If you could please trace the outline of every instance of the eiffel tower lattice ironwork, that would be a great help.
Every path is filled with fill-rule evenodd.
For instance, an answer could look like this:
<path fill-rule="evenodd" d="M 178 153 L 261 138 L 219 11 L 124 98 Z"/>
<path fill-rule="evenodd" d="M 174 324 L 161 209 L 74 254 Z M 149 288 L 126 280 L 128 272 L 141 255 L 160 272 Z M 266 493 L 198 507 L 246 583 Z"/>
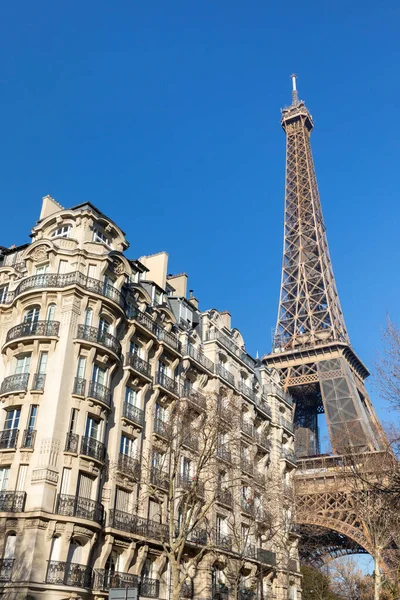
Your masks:
<path fill-rule="evenodd" d="M 291 106 L 282 110 L 281 124 L 286 134 L 286 185 L 284 242 L 281 289 L 277 325 L 273 343 L 273 352 L 264 359 L 267 365 L 279 371 L 284 387 L 293 395 L 295 402 L 295 444 L 297 457 L 315 456 L 320 453 L 318 414 L 325 412 L 333 453 L 339 454 L 350 445 L 361 452 L 378 451 L 382 448 L 384 435 L 363 383 L 369 372 L 351 347 L 338 295 L 330 257 L 310 144 L 310 135 L 313 129 L 313 120 L 303 101 L 298 100 L 296 77 L 292 75 L 293 89 Z"/>

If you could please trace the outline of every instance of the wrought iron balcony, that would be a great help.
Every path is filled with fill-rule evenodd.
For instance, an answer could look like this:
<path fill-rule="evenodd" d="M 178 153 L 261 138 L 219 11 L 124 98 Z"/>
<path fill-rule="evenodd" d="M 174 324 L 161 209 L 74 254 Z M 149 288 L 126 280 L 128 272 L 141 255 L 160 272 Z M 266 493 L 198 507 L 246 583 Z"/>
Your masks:
<path fill-rule="evenodd" d="M 232 458 L 231 453 L 226 447 L 222 445 L 218 445 L 216 449 L 216 454 L 218 458 L 227 462 L 231 462 Z"/>
<path fill-rule="evenodd" d="M 235 383 L 233 374 L 228 371 L 225 367 L 220 364 L 216 364 L 216 371 L 219 376 L 231 385 L 234 386 Z"/>
<path fill-rule="evenodd" d="M 0 512 L 12 512 L 14 513 L 19 512 L 23 512 L 25 507 L 26 493 L 18 491 L 0 491 Z"/>
<path fill-rule="evenodd" d="M 284 391 L 283 389 L 276 385 L 271 383 L 267 384 L 263 384 L 263 393 L 267 395 L 268 394 L 272 394 L 277 396 L 282 400 L 288 405 L 292 407 L 294 402 L 292 397 L 289 393 Z"/>
<path fill-rule="evenodd" d="M 230 551 L 232 550 L 232 536 L 228 535 L 222 533 L 217 531 L 215 537 L 215 544 L 218 548 Z"/>
<path fill-rule="evenodd" d="M 190 401 L 198 407 L 204 410 L 207 408 L 207 401 L 206 396 L 197 390 L 188 386 L 184 386 L 182 392 L 182 396 L 189 399 Z"/>
<path fill-rule="evenodd" d="M 271 442 L 268 438 L 266 433 L 262 432 L 256 432 L 255 438 L 257 445 L 266 450 L 270 450 L 271 448 Z"/>
<path fill-rule="evenodd" d="M 110 388 L 96 381 L 90 381 L 89 385 L 88 396 L 90 398 L 96 399 L 109 407 L 111 406 L 111 392 Z"/>
<path fill-rule="evenodd" d="M 224 347 L 231 352 L 234 356 L 238 358 L 247 365 L 250 369 L 254 370 L 255 366 L 255 360 L 251 357 L 242 349 L 230 338 L 220 331 L 218 330 L 214 330 L 208 332 L 206 336 L 206 341 L 216 340 Z"/>
<path fill-rule="evenodd" d="M 15 290 L 7 293 L 3 299 L 3 303 L 7 304 L 11 303 L 22 293 L 33 289 L 54 288 L 63 288 L 74 285 L 77 285 L 86 290 L 97 294 L 112 300 L 124 308 L 125 302 L 124 297 L 120 291 L 112 285 L 96 279 L 87 276 L 80 272 L 76 271 L 75 272 L 64 274 L 56 274 L 48 273 L 31 276 L 22 280 Z"/>
<path fill-rule="evenodd" d="M 187 542 L 200 545 L 206 545 L 208 537 L 207 536 L 207 530 L 195 529 L 189 533 L 187 538 Z"/>
<path fill-rule="evenodd" d="M 254 479 L 256 483 L 257 484 L 261 486 L 265 486 L 266 482 L 265 474 L 255 469 L 253 473 Z"/>
<path fill-rule="evenodd" d="M 168 526 L 152 520 L 143 518 L 133 514 L 117 510 L 109 510 L 109 525 L 114 528 L 134 534 L 139 535 L 145 538 L 151 538 L 157 540 L 168 540 L 169 531 L 168 530 Z"/>
<path fill-rule="evenodd" d="M 160 584 L 159 580 L 143 577 L 140 582 L 139 593 L 141 597 L 152 598 L 159 598 L 159 594 Z"/>
<path fill-rule="evenodd" d="M 244 557 L 252 559 L 255 559 L 256 555 L 256 549 L 254 545 L 248 543 L 247 542 L 243 548 L 243 549 L 242 553 Z M 240 591 L 239 589 L 239 595 L 240 593 L 241 589 Z"/>
<path fill-rule="evenodd" d="M 43 391 L 44 389 L 46 377 L 47 376 L 43 373 L 34 373 L 33 378 L 31 390 L 34 391 Z"/>
<path fill-rule="evenodd" d="M 154 432 L 161 436 L 166 437 L 168 437 L 169 433 L 168 427 L 168 423 L 160 418 L 156 416 L 154 420 Z"/>
<path fill-rule="evenodd" d="M 46 583 L 50 584 L 63 585 L 72 587 L 87 588 L 91 588 L 92 584 L 92 569 L 89 567 L 81 564 L 55 561 L 49 560 L 46 577 Z"/>
<path fill-rule="evenodd" d="M 3 558 L 1 559 L 0 560 L 0 582 L 10 582 L 11 580 L 12 568 L 13 570 L 14 559 L 11 559 Z"/>
<path fill-rule="evenodd" d="M 165 490 L 169 489 L 169 477 L 167 473 L 161 469 L 156 467 L 152 467 L 150 471 L 150 482 L 154 485 Z"/>
<path fill-rule="evenodd" d="M 191 430 L 188 426 L 185 430 L 182 439 L 182 444 L 188 448 L 192 450 L 197 451 L 199 450 L 199 437 L 198 433 L 193 430 Z"/>
<path fill-rule="evenodd" d="M 78 453 L 79 439 L 79 435 L 75 433 L 69 432 L 66 437 L 66 441 L 65 450 L 67 452 L 71 452 L 76 454 Z"/>
<path fill-rule="evenodd" d="M 55 321 L 41 320 L 43 321 L 29 322 L 25 322 L 11 328 L 8 332 L 6 338 L 6 344 L 17 339 L 27 337 L 57 337 L 59 333 L 60 322 Z"/>
<path fill-rule="evenodd" d="M 223 583 L 213 583 L 212 588 L 212 600 L 229 600 L 229 588 Z"/>
<path fill-rule="evenodd" d="M 192 345 L 188 343 L 186 347 L 186 351 L 189 356 L 195 361 L 210 372 L 214 373 L 215 369 L 215 365 L 210 359 L 206 357 L 202 351 L 196 348 Z"/>
<path fill-rule="evenodd" d="M 28 429 L 26 429 L 25 431 L 24 429 L 22 443 L 21 447 L 25 449 L 33 449 L 34 447 L 36 435 L 36 430 Z"/>
<path fill-rule="evenodd" d="M 268 565 L 275 566 L 276 564 L 276 553 L 273 552 L 262 548 L 257 548 L 257 560 L 263 563 Z"/>
<path fill-rule="evenodd" d="M 187 474 L 179 474 L 177 478 L 177 486 L 183 489 L 188 490 L 192 490 L 197 496 L 204 497 L 204 484 L 195 477 Z"/>
<path fill-rule="evenodd" d="M 256 596 L 257 595 L 255 590 L 248 588 L 240 588 L 238 591 L 238 600 L 255 600 Z M 248 558 L 255 558 L 252 556 L 248 556 Z"/>
<path fill-rule="evenodd" d="M 15 449 L 17 445 L 19 430 L 15 428 L 13 429 L 7 429 L 0 432 L 0 450 L 9 449 Z"/>
<path fill-rule="evenodd" d="M 254 425 L 248 421 L 242 418 L 241 423 L 241 431 L 248 436 L 252 438 L 254 435 Z"/>
<path fill-rule="evenodd" d="M 168 391 L 177 396 L 179 396 L 179 383 L 173 379 L 161 372 L 157 372 L 157 378 L 156 382 Z"/>
<path fill-rule="evenodd" d="M 223 419 L 229 423 L 233 423 L 232 422 L 234 418 L 234 413 L 231 407 L 225 398 L 221 396 L 218 396 L 217 401 L 217 413 L 219 418 Z"/>
<path fill-rule="evenodd" d="M 156 331 L 157 336 L 160 341 L 162 341 L 170 347 L 180 353 L 181 351 L 181 345 L 175 334 L 168 332 L 160 327 L 158 327 Z"/>
<path fill-rule="evenodd" d="M 294 426 L 293 422 L 281 416 L 280 418 L 280 422 L 281 426 L 285 428 L 287 430 L 292 433 L 294 432 Z"/>
<path fill-rule="evenodd" d="M 106 449 L 105 444 L 93 438 L 89 437 L 82 437 L 80 449 L 80 454 L 93 458 L 99 461 L 103 462 L 105 458 Z"/>
<path fill-rule="evenodd" d="M 140 477 L 140 464 L 138 459 L 122 453 L 120 453 L 118 457 L 118 461 L 117 466 L 118 470 L 122 472 L 127 477 L 137 479 Z"/>
<path fill-rule="evenodd" d="M 255 403 L 257 400 L 257 396 L 256 392 L 242 381 L 239 381 L 238 386 L 239 391 L 248 398 L 254 401 Z"/>
<path fill-rule="evenodd" d="M 150 363 L 146 361 L 134 353 L 129 353 L 126 358 L 126 364 L 137 372 L 143 375 L 148 378 L 151 378 L 151 367 Z"/>
<path fill-rule="evenodd" d="M 218 502 L 227 506 L 232 507 L 233 505 L 233 498 L 232 494 L 230 490 L 217 490 L 217 494 L 216 496 L 217 502 Z"/>
<path fill-rule="evenodd" d="M 18 392 L 26 392 L 28 387 L 29 377 L 29 373 L 19 373 L 21 374 L 16 374 L 5 377 L 1 385 L 0 390 L 0 394 L 4 394 Z"/>
<path fill-rule="evenodd" d="M 158 327 L 158 326 L 148 314 L 144 312 L 137 310 L 135 313 L 134 318 L 144 327 L 149 331 L 156 335 Z"/>
<path fill-rule="evenodd" d="M 86 393 L 86 379 L 79 377 L 75 377 L 74 381 L 73 394 L 74 394 L 85 397 Z"/>
<path fill-rule="evenodd" d="M 254 464 L 249 458 L 241 456 L 240 461 L 240 466 L 242 470 L 243 471 L 249 474 L 253 474 L 254 468 Z"/>
<path fill-rule="evenodd" d="M 101 523 L 103 519 L 103 506 L 98 502 L 90 499 L 75 495 L 58 494 L 56 508 L 56 515 L 73 516 L 84 519 Z"/>
<path fill-rule="evenodd" d="M 107 591 L 111 588 L 138 588 L 139 582 L 138 576 L 133 574 L 102 569 L 94 569 L 93 589 Z"/>
<path fill-rule="evenodd" d="M 262 398 L 257 399 L 256 408 L 259 411 L 270 418 L 271 420 L 272 416 L 272 412 L 271 409 L 266 400 L 264 397 L 260 397 Z"/>
<path fill-rule="evenodd" d="M 242 511 L 246 512 L 246 513 L 250 514 L 254 512 L 254 505 L 253 500 L 244 498 L 242 496 L 241 501 L 241 505 Z"/>
<path fill-rule="evenodd" d="M 121 345 L 119 341 L 116 337 L 105 331 L 95 327 L 84 325 L 78 325 L 77 338 L 83 340 L 101 345 L 101 346 L 110 350 L 116 355 L 120 356 L 121 352 Z"/>
<path fill-rule="evenodd" d="M 124 417 L 137 424 L 143 426 L 144 424 L 144 411 L 141 409 L 127 402 L 124 402 L 123 407 L 123 417 Z"/>
<path fill-rule="evenodd" d="M 296 456 L 293 450 L 286 449 L 282 449 L 281 454 L 281 458 L 282 458 L 290 462 L 295 465 L 296 465 Z"/>

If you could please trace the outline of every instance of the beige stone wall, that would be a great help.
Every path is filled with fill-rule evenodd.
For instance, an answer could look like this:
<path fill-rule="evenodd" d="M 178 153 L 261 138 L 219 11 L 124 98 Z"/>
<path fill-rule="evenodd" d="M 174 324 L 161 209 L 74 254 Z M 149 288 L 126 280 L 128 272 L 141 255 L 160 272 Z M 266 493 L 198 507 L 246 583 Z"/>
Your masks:
<path fill-rule="evenodd" d="M 241 333 L 230 326 L 230 314 L 211 310 L 200 314 L 200 325 L 193 328 L 176 316 L 176 307 L 186 316 L 188 304 L 176 297 L 174 302 L 167 297 L 167 253 L 130 261 L 123 253 L 129 245 L 119 227 L 88 203 L 65 211 L 51 197 L 44 198 L 41 219 L 33 229 L 30 245 L 7 252 L 0 267 L 0 403 L 0 531 L 0 586 L 5 598 L 106 598 L 110 582 L 106 570 L 112 565 L 121 581 L 130 582 L 144 574 L 146 557 L 153 560 L 147 594 L 168 600 L 170 572 L 159 540 L 131 530 L 129 521 L 135 513 L 151 526 L 154 508 L 146 494 L 146 477 L 141 477 L 158 441 L 155 423 L 156 405 L 167 406 L 189 389 L 204 395 L 229 389 L 238 399 L 253 434 L 246 436 L 239 426 L 234 435 L 246 446 L 254 471 L 243 475 L 243 480 L 252 488 L 262 485 L 265 498 L 269 489 L 259 481 L 270 481 L 270 501 L 277 524 L 291 519 L 288 509 L 294 468 L 291 400 L 283 393 L 274 375 L 245 353 Z M 288 557 L 297 558 L 296 537 L 282 527 L 278 535 L 263 546 L 263 540 L 254 540 L 254 545 L 277 554 L 276 569 L 250 558 L 245 571 L 259 578 L 266 597 L 286 598 L 288 586 L 300 590 L 299 575 L 287 572 Z M 222 571 L 227 560 L 222 551 L 206 554 L 193 577 L 195 598 L 212 598 L 212 572 L 218 558 Z M 186 275 L 176 278 L 178 293 L 186 289 Z M 256 436 L 268 434 L 268 444 L 257 444 Z M 230 518 L 229 508 L 221 506 L 214 510 Z M 157 495 L 162 507 L 166 500 L 162 488 Z M 148 271 L 142 281 L 140 271 Z"/>

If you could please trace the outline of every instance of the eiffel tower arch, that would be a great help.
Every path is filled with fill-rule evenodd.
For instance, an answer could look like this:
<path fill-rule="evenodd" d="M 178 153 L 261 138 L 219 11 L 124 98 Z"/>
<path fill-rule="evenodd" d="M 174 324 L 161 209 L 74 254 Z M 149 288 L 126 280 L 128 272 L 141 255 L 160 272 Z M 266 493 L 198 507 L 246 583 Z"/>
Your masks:
<path fill-rule="evenodd" d="M 304 103 L 298 99 L 296 77 L 292 76 L 293 89 L 291 105 L 282 111 L 281 125 L 286 135 L 286 178 L 284 243 L 279 308 L 272 353 L 264 357 L 265 364 L 279 372 L 283 386 L 294 398 L 295 446 L 298 464 L 295 480 L 296 504 L 296 519 L 304 540 L 301 552 L 309 562 L 316 564 L 333 557 L 356 552 L 372 553 L 373 549 L 365 529 L 354 513 L 349 492 L 344 479 L 339 476 L 340 456 L 350 445 L 356 453 L 377 453 L 385 448 L 385 436 L 364 385 L 369 372 L 351 346 L 339 299 L 330 256 L 309 137 L 314 127 L 312 117 Z M 318 422 L 318 416 L 321 412 L 325 414 L 333 455 L 328 457 L 321 456 Z"/>

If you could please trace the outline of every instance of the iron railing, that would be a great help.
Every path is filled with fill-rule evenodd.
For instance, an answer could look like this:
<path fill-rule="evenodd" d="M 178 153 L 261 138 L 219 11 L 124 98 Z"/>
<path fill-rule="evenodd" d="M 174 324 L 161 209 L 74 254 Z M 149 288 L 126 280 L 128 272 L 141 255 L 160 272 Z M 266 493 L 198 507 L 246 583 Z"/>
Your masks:
<path fill-rule="evenodd" d="M 157 374 L 157 384 L 161 385 L 162 387 L 177 396 L 179 396 L 179 383 L 165 374 L 159 371 Z"/>
<path fill-rule="evenodd" d="M 75 433 L 69 432 L 66 437 L 65 451 L 67 452 L 71 452 L 76 454 L 78 453 L 79 439 L 79 435 Z"/>
<path fill-rule="evenodd" d="M 111 527 L 124 531 L 142 536 L 146 538 L 150 538 L 158 540 L 168 540 L 168 535 L 169 533 L 168 526 L 152 520 L 143 518 L 136 515 L 118 510 L 109 510 L 109 523 Z"/>
<path fill-rule="evenodd" d="M 157 337 L 159 340 L 164 342 L 170 347 L 174 349 L 178 352 L 181 352 L 181 345 L 179 341 L 175 335 L 159 327 L 157 327 L 156 333 Z"/>
<path fill-rule="evenodd" d="M 63 585 L 82 588 L 91 588 L 92 584 L 92 569 L 87 566 L 75 563 L 71 563 L 58 561 L 49 560 L 46 576 L 46 583 L 50 584 Z"/>
<path fill-rule="evenodd" d="M 76 516 L 76 517 L 93 521 L 100 523 L 103 521 L 103 506 L 98 502 L 90 499 L 75 495 L 58 494 L 55 514 L 67 516 Z"/>
<path fill-rule="evenodd" d="M 293 397 L 287 392 L 286 392 L 281 388 L 276 385 L 271 383 L 268 383 L 263 385 L 263 393 L 266 394 L 273 394 L 277 396 L 292 408 L 294 402 Z"/>
<path fill-rule="evenodd" d="M 253 423 L 251 423 L 242 418 L 241 423 L 241 431 L 247 435 L 247 436 L 252 437 L 254 436 L 254 427 Z"/>
<path fill-rule="evenodd" d="M 257 560 L 263 563 L 264 564 L 272 565 L 272 566 L 276 565 L 276 553 L 273 552 L 262 548 L 257 548 Z"/>
<path fill-rule="evenodd" d="M 218 458 L 227 462 L 231 462 L 231 453 L 225 446 L 221 445 L 217 445 L 216 452 L 216 454 Z"/>
<path fill-rule="evenodd" d="M 168 437 L 168 423 L 160 418 L 156 416 L 155 415 L 154 422 L 154 432 L 164 437 Z"/>
<path fill-rule="evenodd" d="M 36 435 L 36 430 L 30 429 L 26 429 L 25 431 L 24 429 L 22 443 L 21 447 L 25 449 L 33 449 L 34 447 Z"/>
<path fill-rule="evenodd" d="M 139 592 L 140 596 L 148 598 L 159 598 L 159 594 L 160 584 L 159 580 L 143 577 L 140 583 Z"/>
<path fill-rule="evenodd" d="M 229 589 L 225 584 L 221 583 L 213 583 L 212 588 L 212 600 L 229 600 Z"/>
<path fill-rule="evenodd" d="M 43 391 L 44 389 L 46 377 L 47 376 L 43 373 L 35 373 L 33 376 L 32 387 L 30 388 L 34 391 Z"/>
<path fill-rule="evenodd" d="M 118 457 L 117 467 L 120 471 L 124 473 L 125 476 L 137 479 L 140 477 L 140 464 L 137 458 L 121 453 L 120 453 Z"/>
<path fill-rule="evenodd" d="M 116 355 L 120 356 L 121 352 L 121 345 L 119 341 L 116 337 L 109 333 L 99 328 L 94 327 L 80 324 L 77 330 L 77 338 L 83 340 L 98 344 L 112 351 Z"/>
<path fill-rule="evenodd" d="M 194 529 L 188 534 L 187 541 L 190 543 L 202 545 L 206 545 L 208 537 L 207 535 L 207 531 L 206 530 L 198 529 Z"/>
<path fill-rule="evenodd" d="M 239 391 L 248 398 L 254 401 L 255 403 L 257 400 L 257 395 L 255 391 L 250 387 L 246 385 L 243 381 L 239 381 L 238 386 Z"/>
<path fill-rule="evenodd" d="M 56 321 L 43 320 L 39 321 L 22 323 L 11 328 L 8 332 L 6 338 L 6 343 L 7 343 L 16 339 L 25 337 L 36 336 L 50 337 L 52 336 L 57 337 L 59 333 L 60 322 Z"/>
<path fill-rule="evenodd" d="M 90 381 L 89 386 L 88 397 L 95 399 L 105 404 L 109 407 L 111 406 L 111 392 L 110 388 L 96 381 Z"/>
<path fill-rule="evenodd" d="M 144 411 L 141 409 L 127 402 L 124 402 L 123 407 L 123 416 L 133 422 L 142 426 L 144 425 Z"/>
<path fill-rule="evenodd" d="M 16 448 L 19 432 L 17 428 L 7 429 L 0 432 L 0 449 L 11 449 Z"/>
<path fill-rule="evenodd" d="M 189 429 L 188 425 L 184 430 L 182 440 L 182 444 L 192 450 L 197 451 L 199 450 L 199 434 L 194 431 Z"/>
<path fill-rule="evenodd" d="M 235 382 L 233 374 L 231 373 L 224 367 L 220 364 L 216 364 L 216 371 L 219 376 L 233 386 Z"/>
<path fill-rule="evenodd" d="M 205 395 L 191 387 L 184 386 L 182 392 L 182 396 L 187 398 L 197 406 L 205 410 L 207 407 L 207 399 Z"/>
<path fill-rule="evenodd" d="M 204 497 L 204 484 L 195 477 L 187 474 L 179 474 L 177 478 L 177 486 L 187 490 L 192 490 L 197 496 Z"/>
<path fill-rule="evenodd" d="M 294 464 L 295 466 L 296 462 L 296 456 L 293 450 L 283 449 L 282 448 L 281 454 L 281 458 L 282 458 Z"/>
<path fill-rule="evenodd" d="M 189 599 L 193 598 L 194 588 L 193 584 L 193 580 L 189 580 L 191 581 L 184 581 L 181 588 L 179 596 L 182 598 Z"/>
<path fill-rule="evenodd" d="M 29 373 L 19 373 L 21 374 L 16 374 L 5 377 L 1 385 L 0 390 L 0 394 L 3 394 L 13 392 L 20 392 L 27 391 L 29 378 Z"/>
<path fill-rule="evenodd" d="M 293 422 L 281 416 L 280 419 L 280 423 L 282 427 L 283 427 L 292 433 L 294 432 L 294 426 Z"/>
<path fill-rule="evenodd" d="M 156 467 L 152 467 L 150 471 L 150 482 L 154 485 L 158 487 L 166 490 L 169 486 L 169 478 L 167 473 L 161 469 Z"/>
<path fill-rule="evenodd" d="M 93 589 L 107 591 L 111 588 L 137 588 L 139 584 L 139 580 L 138 576 L 133 574 L 102 569 L 94 569 Z"/>
<path fill-rule="evenodd" d="M 226 551 L 231 551 L 232 549 L 232 536 L 228 535 L 222 533 L 217 531 L 215 535 L 215 544 L 218 548 L 228 550 Z"/>
<path fill-rule="evenodd" d="M 126 364 L 131 367 L 136 371 L 142 374 L 147 377 L 151 378 L 151 367 L 150 363 L 146 361 L 134 353 L 129 353 L 126 358 Z"/>
<path fill-rule="evenodd" d="M 233 505 L 233 496 L 230 490 L 217 490 L 216 500 L 220 503 L 230 507 L 234 506 Z"/>
<path fill-rule="evenodd" d="M 242 553 L 244 557 L 252 559 L 255 559 L 256 555 L 256 549 L 254 545 L 247 543 L 246 543 L 243 548 Z M 242 590 L 239 590 L 239 594 L 240 592 Z"/>
<path fill-rule="evenodd" d="M 215 330 L 207 332 L 206 337 L 206 341 L 216 340 L 217 341 L 234 355 L 247 365 L 250 369 L 254 370 L 256 364 L 254 359 L 248 355 L 245 351 L 238 347 L 236 343 L 227 336 L 218 330 Z"/>
<path fill-rule="evenodd" d="M 192 345 L 188 343 L 186 349 L 188 355 L 199 364 L 209 371 L 214 373 L 215 367 L 214 363 L 210 359 L 206 357 L 202 351 L 196 348 Z"/>
<path fill-rule="evenodd" d="M 73 394 L 75 394 L 81 396 L 85 396 L 86 392 L 86 379 L 79 377 L 75 377 L 74 381 Z"/>
<path fill-rule="evenodd" d="M 106 448 L 105 444 L 93 438 L 84 436 L 86 437 L 82 437 L 80 449 L 80 454 L 91 457 L 99 461 L 103 462 L 105 458 Z"/>
<path fill-rule="evenodd" d="M 256 406 L 256 410 L 257 409 L 262 412 L 270 418 L 272 418 L 272 413 L 271 409 L 266 400 L 263 396 L 257 400 Z"/>
<path fill-rule="evenodd" d="M 243 471 L 249 474 L 252 474 L 254 470 L 254 463 L 252 463 L 250 459 L 247 458 L 242 456 L 240 459 L 240 466 L 242 470 Z"/>
<path fill-rule="evenodd" d="M 255 438 L 257 445 L 264 449 L 269 450 L 271 449 L 271 442 L 268 438 L 266 434 L 262 432 L 256 432 Z"/>
<path fill-rule="evenodd" d="M 1 559 L 0 560 L 0 582 L 10 582 L 11 580 L 11 576 L 13 567 L 14 559 L 11 559 L 3 558 Z"/>
<path fill-rule="evenodd" d="M 138 310 L 135 313 L 134 318 L 149 331 L 155 334 L 156 334 L 158 327 L 158 326 L 147 313 L 142 312 Z"/>
<path fill-rule="evenodd" d="M 25 507 L 26 492 L 16 491 L 0 491 L 0 512 L 23 512 Z"/>

